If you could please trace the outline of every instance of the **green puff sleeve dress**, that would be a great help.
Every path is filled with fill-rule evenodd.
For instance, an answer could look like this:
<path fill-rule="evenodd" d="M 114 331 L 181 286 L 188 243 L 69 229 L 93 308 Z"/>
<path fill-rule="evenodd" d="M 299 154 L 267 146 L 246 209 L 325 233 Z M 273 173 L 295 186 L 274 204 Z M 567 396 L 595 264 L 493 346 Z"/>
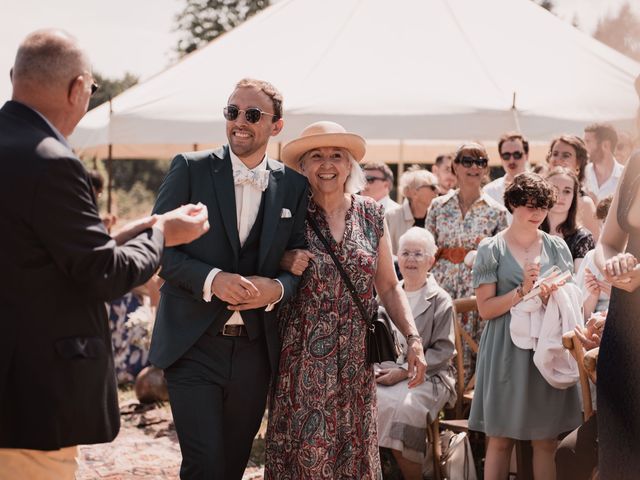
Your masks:
<path fill-rule="evenodd" d="M 468 424 L 471 430 L 484 432 L 488 436 L 509 438 L 521 440 L 539 440 L 555 438 L 558 434 L 572 430 L 581 424 L 581 409 L 577 386 L 562 390 L 553 387 L 545 381 L 533 361 L 534 350 L 521 350 L 511 341 L 510 330 L 511 315 L 509 311 L 499 317 L 488 320 L 480 341 L 476 373 L 476 385 Z M 475 289 L 481 284 L 495 283 L 497 297 L 516 288 L 523 281 L 523 270 L 508 249 L 502 233 L 481 241 L 473 269 L 473 284 Z M 573 270 L 573 261 L 570 252 L 563 239 L 543 233 L 541 260 L 541 276 L 556 264 L 562 271 Z"/>

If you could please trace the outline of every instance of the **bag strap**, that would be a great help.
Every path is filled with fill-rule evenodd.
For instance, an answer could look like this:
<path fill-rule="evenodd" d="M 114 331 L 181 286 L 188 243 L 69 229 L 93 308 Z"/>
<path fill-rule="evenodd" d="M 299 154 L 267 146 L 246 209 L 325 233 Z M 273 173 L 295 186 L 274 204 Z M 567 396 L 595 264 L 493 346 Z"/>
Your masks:
<path fill-rule="evenodd" d="M 342 278 L 348 289 L 360 312 L 362 317 L 371 329 L 372 324 L 371 319 L 369 319 L 365 309 L 360 299 L 354 286 L 338 259 L 328 241 L 321 231 L 314 218 L 308 214 L 307 219 L 312 228 L 330 255 L 342 277 Z"/>

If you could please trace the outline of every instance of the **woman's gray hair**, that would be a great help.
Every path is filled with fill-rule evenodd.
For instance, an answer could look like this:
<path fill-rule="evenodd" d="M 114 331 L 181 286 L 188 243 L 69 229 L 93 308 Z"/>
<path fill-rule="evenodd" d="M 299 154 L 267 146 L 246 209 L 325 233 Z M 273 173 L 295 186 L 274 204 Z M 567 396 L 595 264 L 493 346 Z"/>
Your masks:
<path fill-rule="evenodd" d="M 404 196 L 407 196 L 407 190 L 411 188 L 414 189 L 424 185 L 433 186 L 438 186 L 438 178 L 432 173 L 419 167 L 411 167 L 401 175 L 399 181 L 400 190 Z"/>
<path fill-rule="evenodd" d="M 366 184 L 366 177 L 364 172 L 358 163 L 349 151 L 341 148 L 345 152 L 350 163 L 350 173 L 345 183 L 344 189 L 345 193 L 353 194 L 362 191 Z M 304 169 L 304 162 L 308 153 L 307 151 L 300 157 L 299 164 L 302 170 Z"/>
<path fill-rule="evenodd" d="M 399 250 L 401 249 L 406 241 L 414 241 L 422 243 L 424 246 L 426 256 L 435 257 L 437 250 L 436 244 L 433 236 L 427 229 L 420 227 L 412 227 L 404 233 L 399 239 Z"/>

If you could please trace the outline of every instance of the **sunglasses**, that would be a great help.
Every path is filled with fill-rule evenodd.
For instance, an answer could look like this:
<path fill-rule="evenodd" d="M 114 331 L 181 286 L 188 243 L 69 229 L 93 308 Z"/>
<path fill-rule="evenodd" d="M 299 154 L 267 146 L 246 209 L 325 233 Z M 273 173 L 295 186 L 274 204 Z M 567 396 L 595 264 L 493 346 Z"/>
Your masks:
<path fill-rule="evenodd" d="M 365 178 L 367 183 L 370 184 L 372 184 L 376 182 L 377 181 L 385 181 L 386 179 L 385 177 L 367 176 Z"/>
<path fill-rule="evenodd" d="M 505 152 L 500 154 L 500 156 L 503 160 L 507 161 L 508 160 L 512 157 L 516 160 L 520 160 L 523 156 L 523 152 L 519 151 L 515 151 L 517 152 Z"/>
<path fill-rule="evenodd" d="M 253 107 L 249 108 L 245 110 L 240 109 L 235 105 L 227 105 L 223 110 L 224 118 L 228 121 L 235 121 L 238 117 L 241 112 L 245 112 L 244 113 L 245 118 L 248 123 L 254 124 L 258 123 L 261 119 L 263 115 L 268 115 L 276 118 L 276 115 L 271 113 L 261 111 L 259 108 Z"/>
<path fill-rule="evenodd" d="M 486 168 L 488 164 L 488 159 L 483 157 L 478 158 L 467 156 L 465 156 L 459 159 L 456 159 L 455 163 L 459 163 L 466 168 L 470 168 L 473 164 L 480 168 Z"/>
<path fill-rule="evenodd" d="M 433 185 L 424 184 L 417 187 L 416 188 L 417 190 L 425 188 L 428 188 L 435 192 L 436 190 L 437 192 L 437 186 Z"/>
<path fill-rule="evenodd" d="M 99 89 L 99 85 L 97 83 L 93 82 L 92 81 L 91 88 L 91 95 L 94 95 L 97 91 Z"/>

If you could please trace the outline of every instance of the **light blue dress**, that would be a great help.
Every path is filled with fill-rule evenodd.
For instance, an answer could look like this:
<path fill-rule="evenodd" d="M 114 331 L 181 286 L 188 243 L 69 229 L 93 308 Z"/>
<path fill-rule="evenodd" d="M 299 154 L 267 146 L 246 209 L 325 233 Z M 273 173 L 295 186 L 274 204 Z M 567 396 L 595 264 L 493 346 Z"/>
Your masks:
<path fill-rule="evenodd" d="M 511 341 L 510 330 L 511 316 L 509 311 L 501 316 L 487 321 L 480 343 L 476 372 L 476 385 L 468 424 L 471 430 L 484 432 L 487 436 L 506 437 L 521 440 L 538 440 L 555 438 L 558 434 L 572 430 L 581 424 L 581 409 L 577 386 L 564 390 L 557 389 L 548 384 L 539 372 L 533 361 L 533 351 L 520 349 Z M 485 239 L 480 243 L 473 270 L 473 284 L 476 289 L 480 284 L 496 283 L 496 295 L 500 296 L 516 288 L 523 281 L 523 270 L 509 250 L 501 233 L 493 237 Z M 563 239 L 543 233 L 541 260 L 541 275 L 556 264 L 562 271 L 573 270 L 573 260 L 570 252 Z"/>

